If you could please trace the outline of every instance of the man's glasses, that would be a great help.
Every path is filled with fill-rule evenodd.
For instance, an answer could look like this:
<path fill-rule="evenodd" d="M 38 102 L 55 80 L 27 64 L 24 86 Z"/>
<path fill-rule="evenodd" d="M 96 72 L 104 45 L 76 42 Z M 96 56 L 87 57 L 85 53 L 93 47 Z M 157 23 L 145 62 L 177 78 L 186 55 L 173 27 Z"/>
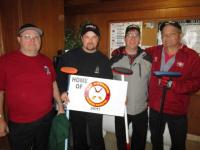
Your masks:
<path fill-rule="evenodd" d="M 40 40 L 40 36 L 36 36 L 28 35 L 21 35 L 20 37 L 27 41 L 36 40 Z"/>

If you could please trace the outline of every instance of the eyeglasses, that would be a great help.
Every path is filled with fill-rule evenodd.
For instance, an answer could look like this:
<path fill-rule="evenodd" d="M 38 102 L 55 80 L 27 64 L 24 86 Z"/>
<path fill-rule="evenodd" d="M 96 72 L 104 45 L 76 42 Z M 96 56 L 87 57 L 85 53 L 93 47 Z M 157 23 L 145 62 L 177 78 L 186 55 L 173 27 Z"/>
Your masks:
<path fill-rule="evenodd" d="M 167 38 L 175 38 L 180 35 L 176 32 L 172 32 L 174 33 L 163 34 L 161 35 L 162 39 Z"/>
<path fill-rule="evenodd" d="M 40 36 L 36 36 L 28 35 L 21 35 L 20 37 L 27 41 L 36 40 L 40 40 Z"/>

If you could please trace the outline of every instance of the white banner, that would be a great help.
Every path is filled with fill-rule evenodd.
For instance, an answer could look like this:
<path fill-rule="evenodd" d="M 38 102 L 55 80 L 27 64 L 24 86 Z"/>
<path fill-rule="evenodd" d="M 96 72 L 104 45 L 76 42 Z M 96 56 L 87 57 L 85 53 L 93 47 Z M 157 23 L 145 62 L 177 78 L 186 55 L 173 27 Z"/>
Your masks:
<path fill-rule="evenodd" d="M 71 75 L 70 77 L 69 88 L 68 90 L 70 102 L 67 106 L 68 109 L 71 110 L 81 111 L 94 113 L 111 115 L 118 116 L 124 116 L 124 110 L 127 91 L 128 82 L 124 81 L 119 81 L 115 80 L 98 78 L 82 76 L 75 75 Z"/>

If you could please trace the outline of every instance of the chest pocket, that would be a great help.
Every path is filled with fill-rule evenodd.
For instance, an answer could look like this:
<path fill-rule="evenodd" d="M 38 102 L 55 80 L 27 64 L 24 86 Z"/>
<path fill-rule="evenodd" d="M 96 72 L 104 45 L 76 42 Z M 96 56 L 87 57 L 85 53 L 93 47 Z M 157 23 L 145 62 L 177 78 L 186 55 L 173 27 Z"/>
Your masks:
<path fill-rule="evenodd" d="M 140 79 L 145 78 L 146 78 L 150 75 L 151 63 L 144 59 L 142 58 L 144 57 L 141 56 L 137 57 L 131 66 L 132 71 L 133 69 L 134 74 L 138 74 L 137 75 Z"/>

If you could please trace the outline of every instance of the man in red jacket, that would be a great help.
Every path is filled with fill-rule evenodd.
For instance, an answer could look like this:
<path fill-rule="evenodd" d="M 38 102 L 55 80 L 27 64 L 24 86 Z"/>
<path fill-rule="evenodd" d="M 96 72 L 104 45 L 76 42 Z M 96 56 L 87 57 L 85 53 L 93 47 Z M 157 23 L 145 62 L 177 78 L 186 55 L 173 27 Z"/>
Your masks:
<path fill-rule="evenodd" d="M 185 45 L 181 43 L 182 33 L 181 27 L 179 23 L 172 21 L 164 22 L 160 25 L 161 36 L 163 44 L 155 47 L 148 48 L 146 51 L 151 55 L 152 59 L 152 74 L 150 79 L 149 88 L 149 98 L 150 116 L 149 120 L 151 135 L 151 141 L 153 146 L 153 150 L 163 150 L 163 134 L 165 127 L 165 125 L 167 122 L 169 130 L 172 144 L 171 149 L 174 150 L 185 150 L 185 143 L 187 131 L 187 116 L 186 116 L 189 103 L 190 94 L 196 91 L 200 88 L 200 58 L 198 54 L 193 50 L 189 48 Z M 165 77 L 159 78 L 153 75 L 153 71 L 163 71 L 180 72 L 182 77 L 170 79 Z M 160 104 L 163 86 L 167 88 L 167 91 L 164 103 L 163 113 L 162 117 L 160 114 Z"/>

